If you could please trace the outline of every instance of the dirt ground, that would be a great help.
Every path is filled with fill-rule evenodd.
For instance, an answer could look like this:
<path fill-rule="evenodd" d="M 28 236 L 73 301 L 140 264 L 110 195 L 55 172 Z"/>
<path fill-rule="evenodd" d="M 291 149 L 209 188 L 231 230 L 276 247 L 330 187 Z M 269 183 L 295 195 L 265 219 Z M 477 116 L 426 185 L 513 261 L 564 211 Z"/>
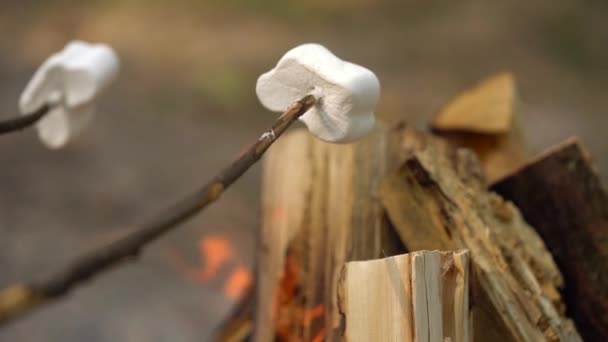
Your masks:
<path fill-rule="evenodd" d="M 205 182 L 261 133 L 276 115 L 261 108 L 254 94 L 256 76 L 272 67 L 279 57 L 290 48 L 304 42 L 320 42 L 344 58 L 374 69 L 382 84 L 382 98 L 376 115 L 388 123 L 404 120 L 423 128 L 435 111 L 453 95 L 482 78 L 503 70 L 513 71 L 518 82 L 525 133 L 532 153 L 573 135 L 579 136 L 593 155 L 605 180 L 608 175 L 608 145 L 606 137 L 608 98 L 608 5 L 601 1 L 537 1 L 533 2 L 445 1 L 308 1 L 304 2 L 231 0 L 220 2 L 188 1 L 83 1 L 79 2 L 4 0 L 0 18 L 0 118 L 15 115 L 18 96 L 35 69 L 44 58 L 73 38 L 111 43 L 119 53 L 123 63 L 121 77 L 101 101 L 95 124 L 77 143 L 62 151 L 49 151 L 40 145 L 33 130 L 0 138 L 0 287 L 37 277 L 118 234 Z M 260 169 L 257 165 L 206 213 L 149 247 L 140 260 L 99 277 L 64 299 L 0 330 L 0 341 L 204 341 L 234 302 L 224 294 L 225 281 L 236 264 L 253 268 L 255 233 L 259 227 Z M 206 236 L 219 236 L 231 241 L 236 255 L 220 269 L 217 277 L 203 284 L 188 277 L 175 265 L 175 255 L 192 265 L 199 263 L 198 243 Z"/>

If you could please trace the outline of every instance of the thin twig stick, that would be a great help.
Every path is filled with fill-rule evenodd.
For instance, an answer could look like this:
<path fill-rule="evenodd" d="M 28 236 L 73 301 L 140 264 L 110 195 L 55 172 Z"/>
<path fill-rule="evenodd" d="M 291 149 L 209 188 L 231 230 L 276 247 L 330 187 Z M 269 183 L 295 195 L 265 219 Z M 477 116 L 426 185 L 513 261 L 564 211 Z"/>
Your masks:
<path fill-rule="evenodd" d="M 43 106 L 37 110 L 35 112 L 2 121 L 0 121 L 0 135 L 15 132 L 29 127 L 37 122 L 43 117 L 50 112 L 51 107 L 48 104 Z"/>
<path fill-rule="evenodd" d="M 257 142 L 213 179 L 199 190 L 183 199 L 160 215 L 111 243 L 82 256 L 63 269 L 38 282 L 14 285 L 0 291 L 0 325 L 31 311 L 66 294 L 78 285 L 107 270 L 123 261 L 130 260 L 136 257 L 144 246 L 174 228 L 179 224 L 201 211 L 214 201 L 233 183 L 261 158 L 264 153 L 285 130 L 316 103 L 315 96 L 309 95 L 293 103 L 274 123 L 268 132 L 263 133 Z"/>

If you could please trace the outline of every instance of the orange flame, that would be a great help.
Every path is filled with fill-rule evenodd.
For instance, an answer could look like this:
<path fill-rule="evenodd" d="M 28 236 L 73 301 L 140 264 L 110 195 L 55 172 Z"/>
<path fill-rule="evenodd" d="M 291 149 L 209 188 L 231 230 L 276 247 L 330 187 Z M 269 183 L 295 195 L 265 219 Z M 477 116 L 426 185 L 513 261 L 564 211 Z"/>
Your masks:
<path fill-rule="evenodd" d="M 318 305 L 310 309 L 306 310 L 304 310 L 303 315 L 303 322 L 304 326 L 309 327 L 310 327 L 313 320 L 319 317 L 322 317 L 324 313 L 324 305 L 322 304 L 318 304 Z"/>
<path fill-rule="evenodd" d="M 209 237 L 204 237 L 199 240 L 199 249 L 200 265 L 196 266 L 191 266 L 178 254 L 174 251 L 169 251 L 168 256 L 170 261 L 181 273 L 185 274 L 187 278 L 200 283 L 206 283 L 215 277 L 221 267 L 229 261 L 233 256 L 232 248 L 229 241 L 220 237 L 213 236 Z"/>
<path fill-rule="evenodd" d="M 278 291 L 278 298 L 277 305 L 284 305 L 292 301 L 296 297 L 298 289 L 299 277 L 299 268 L 297 260 L 295 256 L 290 253 L 288 253 L 286 257 L 284 268 L 284 274 L 281 280 Z M 278 308 L 275 308 L 275 312 L 276 312 Z"/>
<path fill-rule="evenodd" d="M 205 285 L 216 278 L 222 267 L 234 265 L 233 269 L 223 285 L 222 290 L 227 298 L 232 300 L 236 300 L 243 296 L 251 286 L 253 282 L 253 277 L 251 273 L 243 263 L 237 260 L 232 246 L 229 240 L 218 236 L 210 236 L 200 238 L 198 245 L 200 265 L 189 265 L 182 256 L 173 251 L 169 251 L 168 255 L 170 263 L 181 273 L 189 279 Z"/>
<path fill-rule="evenodd" d="M 284 315 L 275 321 L 276 333 L 278 341 L 287 342 L 300 342 L 307 341 L 301 335 L 303 330 L 314 331 L 313 324 L 314 323 L 320 327 L 316 335 L 309 341 L 314 342 L 322 342 L 325 338 L 325 330 L 322 326 L 325 309 L 323 304 L 318 304 L 317 306 L 308 309 L 293 305 L 289 308 L 291 316 Z M 298 322 L 301 322 L 302 326 L 298 328 Z"/>
<path fill-rule="evenodd" d="M 206 281 L 216 276 L 217 273 L 221 266 L 230 260 L 233 256 L 233 252 L 229 241 L 220 237 L 213 237 L 202 238 L 199 242 L 199 252 L 204 266 L 199 272 L 200 279 Z"/>
<path fill-rule="evenodd" d="M 323 329 L 321 329 L 317 335 L 313 338 L 312 342 L 320 342 L 324 341 L 325 337 L 325 330 Z"/>
<path fill-rule="evenodd" d="M 323 304 L 318 304 L 311 308 L 303 307 L 303 304 L 299 302 L 298 298 L 301 279 L 299 263 L 296 255 L 288 251 L 284 265 L 283 275 L 280 281 L 276 294 L 273 314 L 274 320 L 274 324 L 278 341 L 291 342 L 304 342 L 305 340 L 301 335 L 303 331 L 312 331 L 318 330 L 312 339 L 305 341 L 318 342 L 322 342 L 325 338 L 325 331 L 323 328 L 323 321 L 325 312 L 325 308 Z"/>
<path fill-rule="evenodd" d="M 251 286 L 253 281 L 252 276 L 250 272 L 245 266 L 239 264 L 231 274 L 226 282 L 224 286 L 224 292 L 227 297 L 231 299 L 236 300 L 242 297 L 247 291 Z"/>

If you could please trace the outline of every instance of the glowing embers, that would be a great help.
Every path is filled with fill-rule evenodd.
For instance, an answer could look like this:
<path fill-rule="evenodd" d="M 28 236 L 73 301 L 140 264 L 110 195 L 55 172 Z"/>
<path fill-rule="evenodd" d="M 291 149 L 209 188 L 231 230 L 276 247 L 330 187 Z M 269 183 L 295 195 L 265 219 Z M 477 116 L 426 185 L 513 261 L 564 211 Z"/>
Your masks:
<path fill-rule="evenodd" d="M 273 318 L 276 334 L 278 341 L 287 342 L 322 342 L 325 338 L 325 307 L 323 303 L 310 304 L 307 298 L 301 293 L 300 285 L 302 281 L 301 268 L 297 259 L 293 253 L 288 251 L 285 261 L 284 268 L 284 272 L 275 296 L 275 301 L 273 311 Z"/>

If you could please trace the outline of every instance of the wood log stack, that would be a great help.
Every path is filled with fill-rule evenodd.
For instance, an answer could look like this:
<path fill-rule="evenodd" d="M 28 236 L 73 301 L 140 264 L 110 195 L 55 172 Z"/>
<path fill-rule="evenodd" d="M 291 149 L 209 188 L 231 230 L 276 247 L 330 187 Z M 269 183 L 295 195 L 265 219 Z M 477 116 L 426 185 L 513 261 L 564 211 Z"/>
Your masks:
<path fill-rule="evenodd" d="M 260 234 L 256 284 L 245 315 L 240 311 L 238 328 L 229 328 L 256 341 L 581 341 L 608 341 L 608 199 L 580 143 L 572 139 L 540 156 L 528 160 L 518 123 L 515 85 L 511 74 L 500 74 L 463 93 L 443 108 L 433 122 L 433 134 L 421 132 L 404 124 L 379 128 L 365 140 L 349 145 L 332 145 L 321 142 L 296 129 L 276 143 L 265 157 L 263 179 L 263 222 Z M 231 340 L 225 330 L 219 341 Z"/>

